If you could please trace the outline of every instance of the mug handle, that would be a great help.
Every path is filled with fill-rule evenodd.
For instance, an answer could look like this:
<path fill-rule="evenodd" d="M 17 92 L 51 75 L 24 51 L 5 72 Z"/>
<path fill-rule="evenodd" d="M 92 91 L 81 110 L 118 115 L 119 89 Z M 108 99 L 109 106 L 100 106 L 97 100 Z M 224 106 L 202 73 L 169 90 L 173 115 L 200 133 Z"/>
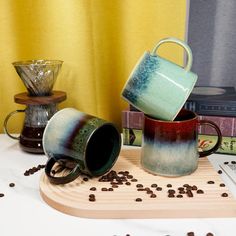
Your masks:
<path fill-rule="evenodd" d="M 215 129 L 217 133 L 218 138 L 216 143 L 211 149 L 204 151 L 199 152 L 200 157 L 204 157 L 209 155 L 216 151 L 220 146 L 222 141 L 222 136 L 221 132 L 219 128 L 214 122 L 207 120 L 199 120 L 199 125 L 208 125 Z"/>
<path fill-rule="evenodd" d="M 191 48 L 183 41 L 179 39 L 172 37 L 168 37 L 170 38 L 165 38 L 159 41 L 158 43 L 152 51 L 151 53 L 153 56 L 156 55 L 156 52 L 159 46 L 164 43 L 168 42 L 175 43 L 181 46 L 186 50 L 187 54 L 188 61 L 187 62 L 186 66 L 183 68 L 187 71 L 190 71 L 192 66 L 192 61 L 193 61 Z"/>
<path fill-rule="evenodd" d="M 7 115 L 4 121 L 4 131 L 10 138 L 18 140 L 20 139 L 20 136 L 17 137 L 12 135 L 8 132 L 7 125 L 8 121 L 11 116 L 17 114 L 15 113 L 25 112 L 25 108 L 24 110 L 16 110 L 12 112 Z"/>
<path fill-rule="evenodd" d="M 56 177 L 51 174 L 52 173 L 52 169 L 54 165 L 60 161 L 60 157 L 59 159 L 56 160 L 54 157 L 50 157 L 45 166 L 45 173 L 48 178 L 50 182 L 50 183 L 55 184 L 65 184 L 71 182 L 77 178 L 81 173 L 80 168 L 78 163 L 73 169 L 72 169 L 68 175 L 60 177 Z M 65 158 L 61 158 L 62 159 L 66 158 L 64 157 Z"/>

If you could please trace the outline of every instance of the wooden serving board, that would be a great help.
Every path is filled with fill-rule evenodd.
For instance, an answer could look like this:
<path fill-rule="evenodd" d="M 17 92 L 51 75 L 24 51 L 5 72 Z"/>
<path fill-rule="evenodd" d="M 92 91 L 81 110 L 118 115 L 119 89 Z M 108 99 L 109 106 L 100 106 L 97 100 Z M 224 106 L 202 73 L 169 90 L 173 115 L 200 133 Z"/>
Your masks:
<path fill-rule="evenodd" d="M 64 213 L 80 217 L 95 218 L 193 218 L 224 217 L 236 217 L 236 201 L 227 188 L 228 187 L 219 187 L 222 182 L 219 174 L 213 168 L 207 158 L 201 158 L 199 161 L 199 167 L 194 173 L 188 176 L 171 178 L 152 175 L 141 168 L 139 163 L 140 159 L 140 148 L 135 149 L 122 150 L 118 160 L 113 169 L 117 172 L 124 171 L 129 171 L 129 175 L 132 175 L 138 182 L 133 182 L 129 179 L 130 185 L 120 184 L 117 188 L 113 188 L 113 191 L 102 191 L 102 188 L 111 188 L 111 182 L 98 182 L 99 178 L 85 179 L 83 175 L 67 185 L 51 185 L 43 172 L 40 181 L 40 193 L 45 202 L 52 207 Z M 198 194 L 196 190 L 192 190 L 193 197 L 190 197 L 186 194 L 182 194 L 183 198 L 178 198 L 178 188 L 185 184 L 194 185 L 199 189 L 203 190 L 205 194 Z M 146 191 L 138 191 L 137 184 L 142 184 L 144 188 L 149 188 L 157 197 L 151 197 L 151 194 Z M 168 197 L 168 189 L 176 190 L 175 197 Z M 156 187 L 151 187 L 152 184 L 156 184 L 163 189 L 158 192 Z M 89 200 L 89 194 L 95 194 L 95 201 Z M 229 197 L 221 197 L 222 193 L 227 193 Z M 89 190 L 93 187 L 96 187 L 96 191 Z M 214 184 L 206 183 L 214 180 Z M 166 187 L 169 183 L 173 187 Z M 135 201 L 140 197 L 142 201 Z"/>

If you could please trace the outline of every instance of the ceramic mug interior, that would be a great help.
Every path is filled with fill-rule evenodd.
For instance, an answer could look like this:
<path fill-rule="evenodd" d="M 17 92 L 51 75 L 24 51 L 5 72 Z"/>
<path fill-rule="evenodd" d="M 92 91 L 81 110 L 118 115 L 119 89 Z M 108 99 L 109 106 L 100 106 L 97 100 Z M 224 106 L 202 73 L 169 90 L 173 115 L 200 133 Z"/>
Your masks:
<path fill-rule="evenodd" d="M 82 173 L 92 176 L 100 176 L 110 170 L 117 160 L 121 146 L 121 139 L 120 134 L 114 124 L 99 118 L 84 113 L 72 108 L 65 108 L 56 113 L 49 121 L 45 129 L 43 136 L 43 147 L 45 153 L 49 158 L 45 168 L 45 171 L 51 183 L 59 184 L 71 182 Z M 51 170 L 56 163 L 71 169 L 70 173 L 65 176 L 56 177 L 51 174 Z"/>

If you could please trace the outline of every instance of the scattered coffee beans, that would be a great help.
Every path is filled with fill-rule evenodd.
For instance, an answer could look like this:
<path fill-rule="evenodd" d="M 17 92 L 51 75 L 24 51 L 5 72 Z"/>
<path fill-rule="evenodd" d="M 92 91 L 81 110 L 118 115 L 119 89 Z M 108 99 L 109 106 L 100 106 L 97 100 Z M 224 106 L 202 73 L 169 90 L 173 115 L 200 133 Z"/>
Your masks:
<path fill-rule="evenodd" d="M 28 176 L 33 174 L 40 170 L 41 169 L 45 168 L 45 165 L 38 165 L 37 167 L 33 167 L 29 169 L 24 172 L 24 176 Z"/>

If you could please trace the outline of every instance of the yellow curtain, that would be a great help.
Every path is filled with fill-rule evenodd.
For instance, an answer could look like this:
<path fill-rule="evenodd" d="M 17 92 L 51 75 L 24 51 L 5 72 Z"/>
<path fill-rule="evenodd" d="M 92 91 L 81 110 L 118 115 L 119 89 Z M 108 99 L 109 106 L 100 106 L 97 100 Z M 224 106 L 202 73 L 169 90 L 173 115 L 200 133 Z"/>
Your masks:
<path fill-rule="evenodd" d="M 120 96 L 121 90 L 133 67 L 141 55 L 147 50 L 151 50 L 161 38 L 172 36 L 183 39 L 185 32 L 186 0 L 62 0 L 0 0 L 0 7 L 0 101 L 0 117 L 1 133 L 5 116 L 13 110 L 25 107 L 15 103 L 13 98 L 15 94 L 26 91 L 19 77 L 16 73 L 11 63 L 18 60 L 37 59 L 59 59 L 64 61 L 61 72 L 53 89 L 67 92 L 67 100 L 60 104 L 59 108 L 72 107 L 116 123 L 121 128 L 121 113 L 128 105 Z M 183 50 L 175 45 L 170 44 L 161 46 L 159 54 L 179 64 L 183 62 Z M 14 118 L 9 124 L 11 132 L 21 132 L 23 116 Z"/>

